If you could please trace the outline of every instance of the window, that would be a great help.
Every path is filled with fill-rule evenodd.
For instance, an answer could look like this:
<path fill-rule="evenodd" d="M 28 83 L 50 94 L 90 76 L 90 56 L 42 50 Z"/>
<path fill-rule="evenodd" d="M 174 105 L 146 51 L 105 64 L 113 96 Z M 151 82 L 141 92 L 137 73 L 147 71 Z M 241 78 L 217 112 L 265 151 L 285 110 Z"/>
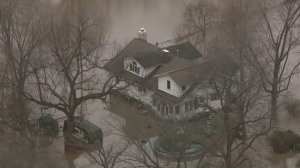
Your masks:
<path fill-rule="evenodd" d="M 198 98 L 200 103 L 204 103 L 204 99 L 205 101 L 204 97 L 200 97 Z"/>
<path fill-rule="evenodd" d="M 160 111 L 160 104 L 158 102 L 157 107 L 158 111 Z"/>
<path fill-rule="evenodd" d="M 140 85 L 136 85 L 138 91 L 145 94 L 146 92 L 146 88 L 144 88 Z"/>
<path fill-rule="evenodd" d="M 140 86 L 137 86 L 139 92 L 142 92 L 143 90 L 144 89 Z"/>
<path fill-rule="evenodd" d="M 171 89 L 171 83 L 168 79 L 167 82 L 167 89 Z"/>
<path fill-rule="evenodd" d="M 175 114 L 173 113 L 174 109 L 173 111 L 173 106 L 169 106 L 169 113 L 171 114 Z"/>
<path fill-rule="evenodd" d="M 197 97 L 195 100 L 194 98 L 194 108 L 195 110 L 199 108 L 199 101 Z"/>
<path fill-rule="evenodd" d="M 165 105 L 163 104 L 162 103 L 161 108 L 160 110 L 162 115 L 164 114 L 165 110 Z"/>
<path fill-rule="evenodd" d="M 130 71 L 138 74 L 140 73 L 140 68 L 138 67 L 136 62 L 134 60 L 131 65 L 130 63 L 129 69 Z"/>
<path fill-rule="evenodd" d="M 180 112 L 180 107 L 181 106 L 177 105 L 175 107 L 175 114 L 179 114 Z"/>
<path fill-rule="evenodd" d="M 130 64 L 130 71 L 134 71 L 134 65 Z"/>
<path fill-rule="evenodd" d="M 218 100 L 218 96 L 217 93 L 213 93 L 209 96 L 211 96 L 211 101 Z"/>
<path fill-rule="evenodd" d="M 189 110 L 192 111 L 193 109 L 193 101 L 189 101 Z"/>
<path fill-rule="evenodd" d="M 80 134 L 80 129 L 79 129 L 76 127 L 74 127 L 74 132 L 72 133 L 79 134 Z"/>
<path fill-rule="evenodd" d="M 165 106 L 165 112 L 168 116 L 169 113 L 169 109 L 168 106 Z"/>
<path fill-rule="evenodd" d="M 185 102 L 185 112 L 188 112 L 188 104 L 189 106 L 188 102 Z"/>
<path fill-rule="evenodd" d="M 140 73 L 140 68 L 136 66 L 135 67 L 134 72 L 138 74 Z"/>
<path fill-rule="evenodd" d="M 186 86 L 182 86 L 182 91 L 185 91 L 186 90 Z"/>
<path fill-rule="evenodd" d="M 154 98 L 153 97 L 152 103 L 155 107 L 157 104 L 157 100 Z"/>
<path fill-rule="evenodd" d="M 84 133 L 84 140 L 88 141 L 89 140 L 88 135 L 87 133 Z"/>

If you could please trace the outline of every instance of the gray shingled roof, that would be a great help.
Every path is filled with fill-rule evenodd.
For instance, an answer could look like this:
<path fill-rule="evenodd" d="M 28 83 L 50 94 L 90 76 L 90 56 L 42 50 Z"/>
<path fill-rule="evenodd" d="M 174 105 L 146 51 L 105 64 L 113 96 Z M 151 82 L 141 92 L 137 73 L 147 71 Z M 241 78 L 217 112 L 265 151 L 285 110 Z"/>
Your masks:
<path fill-rule="evenodd" d="M 173 56 L 169 62 L 165 64 L 163 64 L 155 75 L 157 77 L 163 75 L 169 74 L 169 73 L 185 69 L 191 67 L 193 63 L 190 61 L 186 59 L 178 57 Z"/>
<path fill-rule="evenodd" d="M 209 77 L 213 69 L 216 65 L 216 62 L 214 61 L 207 61 L 205 62 L 201 62 L 192 64 L 190 67 L 180 70 L 169 73 L 168 74 L 175 82 L 177 84 L 180 86 L 184 86 L 192 84 L 197 82 L 200 83 L 203 81 L 208 80 Z"/>
<path fill-rule="evenodd" d="M 124 59 L 130 57 L 137 55 L 142 55 L 140 54 L 148 53 L 152 52 L 159 51 L 159 48 L 156 46 L 149 43 L 144 40 L 138 38 L 134 38 L 125 48 L 121 50 L 121 52 L 116 55 L 111 61 L 106 64 L 105 68 L 109 71 L 113 73 L 118 76 L 121 76 L 124 72 Z"/>
<path fill-rule="evenodd" d="M 180 57 L 190 60 L 201 58 L 203 57 L 201 53 L 189 42 L 185 42 L 187 43 L 178 44 L 166 47 L 165 49 L 169 50 L 169 51 L 175 55 L 177 55 L 177 50 L 180 50 L 178 51 L 179 57 Z"/>
<path fill-rule="evenodd" d="M 151 67 L 155 66 L 160 65 L 163 63 L 162 51 L 158 50 L 160 51 L 156 51 L 143 54 L 139 54 L 132 57 L 137 61 L 145 68 Z"/>
<path fill-rule="evenodd" d="M 195 74 L 192 69 L 193 68 L 188 68 L 186 69 L 185 69 L 174 72 L 168 74 L 175 82 L 177 84 L 180 86 L 186 86 L 191 84 L 195 82 L 196 81 L 195 78 Z"/>

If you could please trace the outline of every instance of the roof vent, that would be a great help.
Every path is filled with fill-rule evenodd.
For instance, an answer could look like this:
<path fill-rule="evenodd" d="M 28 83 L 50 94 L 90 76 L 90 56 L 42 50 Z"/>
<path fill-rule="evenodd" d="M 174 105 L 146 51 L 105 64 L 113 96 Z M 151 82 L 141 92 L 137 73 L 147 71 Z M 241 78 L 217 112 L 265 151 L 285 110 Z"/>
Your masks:
<path fill-rule="evenodd" d="M 138 33 L 138 38 L 142 39 L 146 41 L 147 41 L 147 33 L 145 29 L 143 28 L 142 27 Z"/>

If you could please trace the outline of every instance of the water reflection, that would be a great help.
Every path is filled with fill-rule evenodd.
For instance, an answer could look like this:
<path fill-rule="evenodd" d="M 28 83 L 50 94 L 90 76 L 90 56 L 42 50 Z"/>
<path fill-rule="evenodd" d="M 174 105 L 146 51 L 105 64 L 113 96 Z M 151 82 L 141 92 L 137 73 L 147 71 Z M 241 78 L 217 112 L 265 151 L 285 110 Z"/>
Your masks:
<path fill-rule="evenodd" d="M 270 162 L 273 164 L 274 168 L 299 168 L 300 166 L 300 155 L 299 153 L 291 152 L 287 152 L 289 153 L 281 154 L 273 154 L 270 159 Z"/>
<path fill-rule="evenodd" d="M 19 136 L 13 135 L 8 134 L 1 137 L 0 146 L 0 163 L 1 167 L 10 168 L 17 168 L 15 167 L 23 168 L 27 167 L 34 168 L 51 168 L 55 167 L 64 168 L 68 167 L 64 154 L 63 149 L 63 139 L 59 138 L 46 137 L 42 137 L 38 138 L 37 143 L 37 148 L 32 148 L 27 145 L 25 139 L 21 139 L 15 138 Z"/>
<path fill-rule="evenodd" d="M 121 43 L 123 43 L 130 40 L 137 35 L 137 31 L 142 27 L 146 27 L 148 34 L 148 40 L 153 43 L 167 39 L 172 38 L 176 29 L 181 22 L 185 4 L 195 0 L 40 0 L 46 2 L 51 2 L 53 9 L 62 14 L 71 16 L 75 14 L 79 9 L 83 9 L 93 16 L 98 17 L 104 15 L 108 17 L 110 21 L 111 32 L 111 39 L 114 39 Z M 17 144 L 8 140 L 0 142 L 1 144 L 1 153 L 0 164 L 4 167 L 52 167 L 67 167 L 67 165 L 74 166 L 73 160 L 77 158 L 79 154 L 71 155 L 65 155 L 63 146 L 64 142 L 62 136 L 61 138 L 49 139 L 45 137 L 41 145 L 43 147 L 34 151 L 30 150 L 22 143 Z M 120 114 L 127 118 L 125 126 L 127 131 L 141 139 L 146 139 L 158 135 L 164 134 L 164 131 L 175 127 L 165 126 L 162 130 L 162 126 L 156 123 L 163 122 L 158 119 L 146 117 L 142 114 L 138 116 L 127 112 L 126 117 L 124 114 Z M 191 126 L 196 130 L 200 130 L 201 126 L 196 124 Z M 287 160 L 288 161 L 283 161 L 283 164 L 292 164 L 293 160 Z M 223 3 L 221 6 L 229 5 L 223 0 L 217 0 Z M 131 108 L 122 108 L 131 111 Z M 300 158 L 298 154 L 296 158 Z"/>

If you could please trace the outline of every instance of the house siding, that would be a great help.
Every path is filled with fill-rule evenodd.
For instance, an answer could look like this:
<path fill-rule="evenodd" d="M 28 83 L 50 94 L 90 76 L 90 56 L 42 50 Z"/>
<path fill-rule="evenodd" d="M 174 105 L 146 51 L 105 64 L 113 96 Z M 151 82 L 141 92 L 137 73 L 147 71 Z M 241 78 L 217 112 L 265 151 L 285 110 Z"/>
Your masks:
<path fill-rule="evenodd" d="M 179 97 L 187 90 L 189 89 L 189 85 L 188 87 L 187 85 L 185 91 L 182 91 L 182 86 L 177 85 L 173 79 L 169 76 L 167 75 L 162 76 L 158 77 L 158 89 L 159 89 L 174 96 Z M 170 81 L 171 87 L 169 90 L 167 87 L 167 81 Z"/>

